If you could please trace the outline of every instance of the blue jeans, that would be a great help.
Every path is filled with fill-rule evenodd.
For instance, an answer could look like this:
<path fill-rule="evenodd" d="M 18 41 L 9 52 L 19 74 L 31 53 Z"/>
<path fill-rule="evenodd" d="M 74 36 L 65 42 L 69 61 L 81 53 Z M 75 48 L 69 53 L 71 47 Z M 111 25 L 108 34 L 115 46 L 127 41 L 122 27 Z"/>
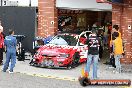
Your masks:
<path fill-rule="evenodd" d="M 104 37 L 104 42 L 103 40 L 104 44 L 108 44 L 108 36 L 106 34 Z"/>
<path fill-rule="evenodd" d="M 97 77 L 97 72 L 98 66 L 97 68 L 98 64 L 99 55 L 90 55 L 92 54 L 88 55 L 86 67 L 86 70 L 85 71 L 89 73 L 90 71 L 90 67 L 92 61 L 93 63 L 93 79 L 96 79 Z"/>
<path fill-rule="evenodd" d="M 116 55 L 114 56 L 115 60 L 116 70 L 119 72 L 121 72 L 121 68 L 120 57 L 121 59 L 122 55 Z"/>
<path fill-rule="evenodd" d="M 6 61 L 4 65 L 3 71 L 5 72 L 8 68 L 9 67 L 9 63 L 11 60 L 10 71 L 13 72 L 13 70 L 14 66 L 15 68 L 16 60 L 16 52 L 8 51 L 6 54 Z"/>

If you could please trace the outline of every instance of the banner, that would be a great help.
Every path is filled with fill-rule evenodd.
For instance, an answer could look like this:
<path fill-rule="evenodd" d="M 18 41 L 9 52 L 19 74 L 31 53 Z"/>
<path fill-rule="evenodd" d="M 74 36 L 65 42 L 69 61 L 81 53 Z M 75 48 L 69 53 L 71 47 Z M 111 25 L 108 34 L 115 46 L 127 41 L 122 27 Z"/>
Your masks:
<path fill-rule="evenodd" d="M 115 3 L 123 3 L 123 0 L 96 0 L 97 3 L 108 3 L 106 2 L 110 3 L 108 2 Z"/>

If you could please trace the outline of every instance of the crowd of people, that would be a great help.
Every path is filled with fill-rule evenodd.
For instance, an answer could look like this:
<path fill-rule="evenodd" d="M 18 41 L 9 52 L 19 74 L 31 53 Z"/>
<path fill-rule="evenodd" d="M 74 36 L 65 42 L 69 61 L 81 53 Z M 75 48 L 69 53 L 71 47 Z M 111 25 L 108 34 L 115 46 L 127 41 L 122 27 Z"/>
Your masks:
<path fill-rule="evenodd" d="M 97 23 L 99 22 L 95 22 L 90 30 L 91 32 L 92 30 L 92 35 L 91 33 L 87 39 L 86 43 L 88 46 L 88 56 L 86 68 L 85 72 L 88 74 L 90 71 L 90 66 L 93 61 L 93 79 L 96 79 L 97 78 L 97 74 L 98 62 L 102 57 L 103 55 L 103 51 L 109 51 L 109 56 L 110 54 L 108 61 L 109 59 L 109 65 L 110 65 L 116 69 L 114 72 L 119 73 L 121 73 L 121 65 L 120 60 L 121 58 L 124 54 L 123 46 L 123 42 L 121 37 L 121 33 L 119 31 L 119 26 L 117 25 L 113 25 L 112 27 L 112 22 L 106 23 L 105 25 L 101 26 Z M 63 26 L 65 25 L 64 23 Z M 62 29 L 62 26 L 61 27 Z"/>
<path fill-rule="evenodd" d="M 121 73 L 121 66 L 120 59 L 123 57 L 124 53 L 123 46 L 123 42 L 121 37 L 121 33 L 119 31 L 119 26 L 117 25 L 113 25 L 113 28 L 111 24 L 110 24 L 104 28 L 105 27 L 99 28 L 97 30 L 97 26 L 94 25 L 93 27 L 95 27 L 90 31 L 92 31 L 92 35 L 91 33 L 88 38 L 86 43 L 88 46 L 88 57 L 85 71 L 87 75 L 88 73 L 89 75 L 91 62 L 93 65 L 93 79 L 97 79 L 97 71 L 99 58 L 103 57 L 102 56 L 102 50 L 103 52 L 102 48 L 105 47 L 106 47 L 107 51 L 108 49 L 110 54 L 109 62 L 110 60 L 110 65 L 111 65 L 116 69 L 112 72 L 117 73 Z M 100 39 L 100 35 L 102 38 L 103 43 L 99 42 L 101 41 Z"/>

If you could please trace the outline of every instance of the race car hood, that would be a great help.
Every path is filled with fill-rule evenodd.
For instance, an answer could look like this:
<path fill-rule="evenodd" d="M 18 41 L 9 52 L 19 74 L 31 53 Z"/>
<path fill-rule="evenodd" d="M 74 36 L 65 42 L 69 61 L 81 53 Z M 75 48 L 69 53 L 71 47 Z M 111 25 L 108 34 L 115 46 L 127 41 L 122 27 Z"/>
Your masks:
<path fill-rule="evenodd" d="M 51 45 L 46 45 L 42 46 L 41 48 L 39 48 L 38 52 L 40 53 L 38 54 L 49 56 L 56 56 L 63 53 L 66 54 L 68 54 L 71 50 L 75 49 L 73 47 L 69 46 L 65 46 Z"/>

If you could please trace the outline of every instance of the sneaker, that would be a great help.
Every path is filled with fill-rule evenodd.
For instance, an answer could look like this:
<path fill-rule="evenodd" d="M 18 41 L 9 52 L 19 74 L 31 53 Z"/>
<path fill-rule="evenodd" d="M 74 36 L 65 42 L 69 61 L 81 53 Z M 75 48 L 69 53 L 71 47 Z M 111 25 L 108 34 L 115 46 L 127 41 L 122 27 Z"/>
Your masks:
<path fill-rule="evenodd" d="M 97 60 L 100 61 L 100 58 Z"/>
<path fill-rule="evenodd" d="M 3 63 L 4 62 L 0 63 L 0 66 L 4 65 L 3 64 Z"/>
<path fill-rule="evenodd" d="M 9 71 L 9 74 L 12 74 L 13 72 L 14 71 Z"/>
<path fill-rule="evenodd" d="M 111 66 L 107 68 L 112 69 L 115 67 Z"/>
<path fill-rule="evenodd" d="M 4 70 L 2 70 L 2 72 L 7 72 Z"/>
<path fill-rule="evenodd" d="M 122 69 L 120 67 L 119 72 L 120 73 L 122 73 Z"/>
<path fill-rule="evenodd" d="M 7 69 L 5 69 L 1 68 L 2 73 L 3 72 L 6 72 Z"/>
<path fill-rule="evenodd" d="M 92 80 L 98 80 L 100 78 L 98 77 L 96 78 L 92 78 Z"/>
<path fill-rule="evenodd" d="M 114 70 L 113 73 L 118 74 L 116 73 L 121 73 L 119 72 Z"/>

